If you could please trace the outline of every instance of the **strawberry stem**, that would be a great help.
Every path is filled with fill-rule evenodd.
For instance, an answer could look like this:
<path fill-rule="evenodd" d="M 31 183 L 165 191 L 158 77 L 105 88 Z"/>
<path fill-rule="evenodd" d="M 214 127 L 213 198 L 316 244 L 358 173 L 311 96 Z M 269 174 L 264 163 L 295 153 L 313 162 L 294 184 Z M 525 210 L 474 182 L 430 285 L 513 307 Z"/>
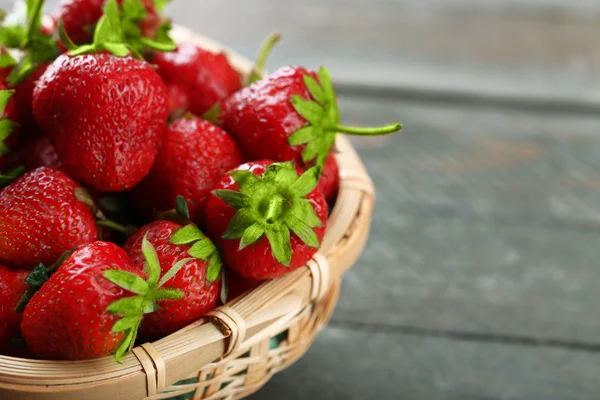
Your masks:
<path fill-rule="evenodd" d="M 335 125 L 332 130 L 334 130 L 338 132 L 362 136 L 367 136 L 384 135 L 394 133 L 399 131 L 402 129 L 402 125 L 399 123 L 378 127 L 352 127 L 341 125 Z"/>
<path fill-rule="evenodd" d="M 113 221 L 105 219 L 101 219 L 103 220 L 97 220 L 96 222 L 98 226 L 100 226 L 115 230 L 116 231 L 124 234 L 128 236 L 132 234 L 136 229 L 135 227 L 129 226 L 125 226 Z"/>
<path fill-rule="evenodd" d="M 271 33 L 263 42 L 260 47 L 256 60 L 255 65 L 247 79 L 246 86 L 248 86 L 257 81 L 263 78 L 263 74 L 262 73 L 265 67 L 268 57 L 275 45 L 280 41 L 281 37 L 280 33 Z"/>

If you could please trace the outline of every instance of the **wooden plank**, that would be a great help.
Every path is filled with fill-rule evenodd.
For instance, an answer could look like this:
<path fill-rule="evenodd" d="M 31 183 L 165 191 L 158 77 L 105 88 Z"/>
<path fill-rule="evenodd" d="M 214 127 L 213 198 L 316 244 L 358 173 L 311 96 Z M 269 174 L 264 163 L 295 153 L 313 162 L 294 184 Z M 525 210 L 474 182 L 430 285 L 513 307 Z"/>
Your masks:
<path fill-rule="evenodd" d="M 371 240 L 360 262 L 347 276 L 335 319 L 339 321 L 357 321 L 380 325 L 412 326 L 435 330 L 460 331 L 564 341 L 599 343 L 600 318 L 595 317 L 600 298 L 600 249 L 600 160 L 600 118 L 447 106 L 365 98 L 343 98 L 340 105 L 348 123 L 366 125 L 399 120 L 405 123 L 405 132 L 399 136 L 354 141 L 376 184 L 378 195 Z"/>
<path fill-rule="evenodd" d="M 296 364 L 276 376 L 259 392 L 248 399 L 254 400 L 265 399 L 375 400 L 386 399 L 419 400 L 588 400 L 596 399 L 599 390 L 597 354 L 563 349 L 530 347 L 497 343 L 470 342 L 439 337 L 421 337 L 391 332 L 356 331 L 335 327 L 331 327 L 323 331 L 305 357 Z"/>

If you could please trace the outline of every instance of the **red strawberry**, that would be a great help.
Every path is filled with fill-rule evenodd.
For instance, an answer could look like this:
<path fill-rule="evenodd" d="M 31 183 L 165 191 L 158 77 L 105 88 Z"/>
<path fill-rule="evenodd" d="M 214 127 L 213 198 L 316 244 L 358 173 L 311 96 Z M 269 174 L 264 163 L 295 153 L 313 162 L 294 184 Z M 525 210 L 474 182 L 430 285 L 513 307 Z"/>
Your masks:
<path fill-rule="evenodd" d="M 38 80 L 44 73 L 50 64 L 48 61 L 41 63 L 30 73 L 22 80 L 14 86 L 15 90 L 15 97 L 19 114 L 19 120 L 25 128 L 25 132 L 27 133 L 39 131 L 33 113 L 33 92 Z"/>
<path fill-rule="evenodd" d="M 156 54 L 152 61 L 158 68 L 158 72 L 173 93 L 178 93 L 178 104 L 185 104 L 184 98 L 181 93 L 186 94 L 189 111 L 197 115 L 202 115 L 216 103 L 224 99 L 241 88 L 242 84 L 241 76 L 230 64 L 225 53 L 213 53 L 192 44 L 180 44 L 176 51 Z M 173 112 L 177 110 L 169 110 Z"/>
<path fill-rule="evenodd" d="M 21 337 L 20 332 L 21 314 L 14 311 L 21 297 L 26 291 L 28 286 L 25 280 L 30 272 L 26 270 L 12 269 L 0 263 L 0 349 L 6 348 L 8 344 L 8 339 L 12 337 Z"/>
<path fill-rule="evenodd" d="M 78 199 L 81 195 L 78 184 L 63 172 L 52 168 L 42 167 L 26 174 L 0 192 L 0 261 L 14 266 L 32 269 L 37 263 L 52 264 L 65 251 L 96 240 L 98 233 L 94 216 L 88 206 Z"/>
<path fill-rule="evenodd" d="M 13 95 L 15 91 L 6 90 L 5 86 L 0 83 L 0 168 L 2 168 L 6 154 L 16 146 L 20 130 L 18 122 L 17 111 Z"/>
<path fill-rule="evenodd" d="M 140 331 L 143 337 L 154 338 L 170 334 L 201 318 L 205 313 L 215 307 L 219 299 L 221 284 L 221 261 L 217 250 L 210 240 L 194 225 L 183 226 L 171 221 L 156 221 L 143 227 L 130 237 L 123 247 L 139 269 L 143 269 L 145 261 L 142 249 L 142 245 L 144 237 L 156 248 L 165 288 L 181 290 L 186 296 L 180 299 L 163 302 L 159 310 L 145 318 Z M 169 269 L 173 275 L 167 276 Z"/>
<path fill-rule="evenodd" d="M 61 0 L 54 14 L 55 21 L 62 21 L 64 29 L 72 41 L 78 44 L 88 43 L 92 41 L 95 26 L 103 15 L 103 6 L 107 0 Z M 130 7 L 137 6 L 133 11 L 137 14 L 134 18 L 138 24 L 144 36 L 153 37 L 161 24 L 160 18 L 152 0 L 142 0 L 132 1 L 128 1 Z M 124 3 L 124 0 L 116 0 L 120 5 Z"/>
<path fill-rule="evenodd" d="M 152 248 L 145 245 L 144 250 L 148 257 L 147 280 L 142 279 L 147 275 L 137 268 L 122 249 L 111 243 L 98 241 L 80 248 L 69 257 L 31 299 L 25 310 L 21 327 L 24 338 L 35 354 L 42 359 L 72 360 L 96 358 L 115 353 L 118 361 L 125 352 L 133 346 L 143 315 L 159 308 L 156 303 L 168 299 L 180 298 L 184 294 L 178 291 L 160 289 L 159 273 Z"/>
<path fill-rule="evenodd" d="M 180 119 L 172 123 L 168 128 L 151 171 L 144 181 L 133 190 L 133 196 L 139 209 L 143 210 L 146 215 L 152 215 L 152 210 L 163 211 L 171 209 L 177 197 L 182 196 L 188 201 L 192 220 L 199 224 L 203 222 L 206 202 L 208 195 L 224 173 L 235 168 L 243 162 L 241 153 L 235 141 L 222 129 L 204 120 L 192 116 Z"/>
<path fill-rule="evenodd" d="M 259 161 L 245 164 L 224 176 L 209 199 L 207 206 L 206 219 L 207 232 L 214 241 L 222 246 L 224 259 L 227 265 L 244 277 L 256 280 L 273 279 L 281 276 L 305 264 L 316 252 L 324 235 L 328 209 L 327 204 L 320 190 L 316 189 L 317 181 L 317 168 L 313 167 L 299 177 L 292 163 L 275 163 L 271 161 Z"/>
<path fill-rule="evenodd" d="M 340 179 L 338 166 L 334 155 L 330 153 L 326 160 L 324 165 L 322 174 L 319 180 L 318 188 L 319 188 L 325 197 L 328 203 L 332 203 L 336 196 L 338 192 Z"/>
<path fill-rule="evenodd" d="M 166 127 L 167 113 L 165 87 L 155 70 L 146 62 L 129 57 L 118 57 L 112 54 L 101 53 L 70 56 L 62 55 L 51 65 L 39 81 L 34 94 L 34 111 L 37 121 L 53 140 L 65 171 L 89 185 L 103 191 L 121 191 L 131 188 L 146 176 L 154 161 L 159 141 Z M 91 45 L 93 50 L 100 47 L 102 43 Z M 80 51 L 90 50 L 86 47 Z"/>
<path fill-rule="evenodd" d="M 32 170 L 43 166 L 52 167 L 60 167 L 61 163 L 56 152 L 56 150 L 49 137 L 36 132 L 27 136 L 22 142 L 16 150 L 11 152 L 7 158 L 7 164 L 13 167 L 21 165 L 28 170 Z"/>
<path fill-rule="evenodd" d="M 311 165 L 316 160 L 317 166 L 322 167 L 335 140 L 337 132 L 365 135 L 385 134 L 395 132 L 401 128 L 400 123 L 378 128 L 358 128 L 342 126 L 339 122 L 339 112 L 334 89 L 328 71 L 322 67 L 318 74 L 300 67 L 284 67 L 265 78 L 235 93 L 222 103 L 219 119 L 223 127 L 235 137 L 246 155 L 251 159 L 272 159 L 278 161 L 303 161 L 305 165 Z"/>

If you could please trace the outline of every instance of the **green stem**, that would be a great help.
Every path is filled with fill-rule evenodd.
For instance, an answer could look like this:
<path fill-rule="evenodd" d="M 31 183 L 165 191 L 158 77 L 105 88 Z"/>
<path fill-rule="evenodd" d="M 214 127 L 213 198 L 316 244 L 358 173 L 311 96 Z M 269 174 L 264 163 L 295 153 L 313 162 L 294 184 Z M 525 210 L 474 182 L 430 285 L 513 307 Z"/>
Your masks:
<path fill-rule="evenodd" d="M 274 47 L 277 42 L 281 39 L 281 35 L 278 33 L 271 33 L 265 40 L 261 45 L 257 57 L 254 68 L 253 69 L 248 77 L 246 85 L 247 86 L 261 79 L 262 79 L 262 71 L 264 70 L 268 56 Z"/>
<path fill-rule="evenodd" d="M 281 196 L 277 195 L 269 202 L 265 217 L 265 218 L 268 223 L 271 223 L 276 220 L 279 215 L 281 215 L 282 208 L 284 199 Z"/>
<path fill-rule="evenodd" d="M 337 132 L 350 134 L 363 136 L 367 136 L 384 135 L 394 133 L 399 131 L 402 129 L 402 125 L 399 123 L 378 127 L 367 127 L 363 128 L 359 127 L 351 127 L 340 125 L 336 125 L 331 129 Z"/>
<path fill-rule="evenodd" d="M 97 225 L 100 226 L 109 228 L 126 235 L 131 235 L 132 233 L 132 227 L 127 227 L 113 221 L 109 220 L 97 220 Z"/>
<path fill-rule="evenodd" d="M 27 9 L 28 17 L 31 17 L 31 19 L 28 23 L 27 40 L 29 42 L 33 36 L 34 32 L 36 32 L 39 28 L 39 23 L 41 20 L 41 15 L 44 2 L 40 0 L 34 3 L 35 8 L 32 13 L 31 10 Z"/>

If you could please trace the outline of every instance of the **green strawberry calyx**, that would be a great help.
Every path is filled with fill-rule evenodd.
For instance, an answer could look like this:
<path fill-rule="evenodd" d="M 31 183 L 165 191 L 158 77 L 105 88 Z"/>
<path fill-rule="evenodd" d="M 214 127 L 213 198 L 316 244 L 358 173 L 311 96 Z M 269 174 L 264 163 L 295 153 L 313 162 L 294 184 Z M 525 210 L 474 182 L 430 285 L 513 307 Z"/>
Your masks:
<path fill-rule="evenodd" d="M 141 0 L 124 0 L 120 10 L 116 0 L 107 0 L 103 8 L 104 13 L 96 25 L 92 44 L 75 45 L 69 37 L 61 20 L 58 27 L 59 36 L 62 42 L 69 50 L 69 55 L 74 56 L 107 51 L 118 57 L 124 57 L 132 54 L 141 59 L 144 50 L 148 48 L 160 51 L 173 51 L 177 46 L 169 36 L 171 25 L 169 21 L 165 21 L 158 30 L 154 39 L 143 36 L 140 27 L 140 22 L 146 18 L 147 11 Z"/>
<path fill-rule="evenodd" d="M 17 125 L 14 121 L 4 117 L 0 118 L 0 155 L 4 155 L 10 150 L 6 144 L 5 145 L 5 140 L 11 135 Z M 12 90 L 0 90 L 0 115 L 4 115 L 8 103 L 16 91 Z"/>
<path fill-rule="evenodd" d="M 18 178 L 24 173 L 26 172 L 26 168 L 22 166 L 18 166 L 5 173 L 0 173 L 0 189 L 1 189 L 9 185 Z"/>
<path fill-rule="evenodd" d="M 329 72 L 325 67 L 320 67 L 318 74 L 319 82 L 307 73 L 303 78 L 305 85 L 313 99 L 307 99 L 300 95 L 294 95 L 290 100 L 294 108 L 308 123 L 289 136 L 288 143 L 293 146 L 306 145 L 302 153 L 303 162 L 308 164 L 316 160 L 315 165 L 322 168 L 333 145 L 338 132 L 366 136 L 390 134 L 401 130 L 402 125 L 398 123 L 380 127 L 364 128 L 344 126 L 340 124 L 340 115 L 336 95 Z"/>
<path fill-rule="evenodd" d="M 294 233 L 307 245 L 314 248 L 319 248 L 320 244 L 313 228 L 321 227 L 322 223 L 315 211 L 313 206 L 306 196 L 314 190 L 318 183 L 319 167 L 312 167 L 299 177 L 292 162 L 282 162 L 269 165 L 263 176 L 257 176 L 247 170 L 235 170 L 229 173 L 239 187 L 239 191 L 229 190 L 214 190 L 213 194 L 237 210 L 222 237 L 227 240 L 240 239 L 239 250 L 243 249 L 265 236 L 269 242 L 274 257 L 281 265 L 290 266 L 292 251 L 290 239 L 290 232 Z"/>
<path fill-rule="evenodd" d="M 135 294 L 135 296 L 123 298 L 114 302 L 108 306 L 106 311 L 123 317 L 114 324 L 112 329 L 113 333 L 127 332 L 125 338 L 119 347 L 114 357 L 116 361 L 120 362 L 123 356 L 133 348 L 143 316 L 158 310 L 160 301 L 181 299 L 185 296 L 182 291 L 175 289 L 163 289 L 162 286 L 184 266 L 191 259 L 184 259 L 175 264 L 170 270 L 161 277 L 161 269 L 157 254 L 155 249 L 145 235 L 142 242 L 142 249 L 145 259 L 145 272 L 147 279 L 143 279 L 138 275 L 124 270 L 107 270 L 102 275 L 111 282 L 120 287 Z"/>
<path fill-rule="evenodd" d="M 14 66 L 7 79 L 10 84 L 14 86 L 18 84 L 28 77 L 41 63 L 53 60 L 59 55 L 59 50 L 52 36 L 43 33 L 41 29 L 42 25 L 43 8 L 44 0 L 26 0 L 26 14 L 24 19 L 15 24 L 5 24 L 0 27 L 0 45 L 12 49 L 18 49 L 23 52 L 19 62 L 16 62 L 9 53 L 2 53 L 0 63 L 0 67 Z M 12 20 L 17 20 L 20 18 L 16 17 Z"/>
<path fill-rule="evenodd" d="M 223 272 L 222 263 L 218 250 L 211 240 L 193 223 L 189 223 L 175 232 L 170 239 L 171 244 L 178 245 L 191 245 L 188 253 L 191 257 L 208 262 L 208 267 L 206 273 L 206 283 L 209 285 L 219 279 Z M 186 201 L 183 196 L 177 196 L 176 201 L 176 211 L 179 216 L 188 221 L 190 221 L 189 209 Z"/>

